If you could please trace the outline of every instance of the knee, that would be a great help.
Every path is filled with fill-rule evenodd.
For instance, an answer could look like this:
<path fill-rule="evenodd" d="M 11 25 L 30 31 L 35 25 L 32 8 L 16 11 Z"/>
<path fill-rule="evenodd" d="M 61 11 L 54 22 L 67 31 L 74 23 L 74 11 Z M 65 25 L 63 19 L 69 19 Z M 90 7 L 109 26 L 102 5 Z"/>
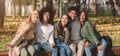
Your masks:
<path fill-rule="evenodd" d="M 29 45 L 27 49 L 28 51 L 31 55 L 32 56 L 34 55 L 35 51 L 34 47 L 31 45 Z"/>
<path fill-rule="evenodd" d="M 41 46 L 38 44 L 37 44 L 33 45 L 33 46 L 36 51 L 40 50 Z"/>
<path fill-rule="evenodd" d="M 20 55 L 23 56 L 27 56 L 27 50 L 24 48 L 22 48 L 20 52 Z"/>
<path fill-rule="evenodd" d="M 68 46 L 72 49 L 76 48 L 76 44 L 71 44 Z"/>

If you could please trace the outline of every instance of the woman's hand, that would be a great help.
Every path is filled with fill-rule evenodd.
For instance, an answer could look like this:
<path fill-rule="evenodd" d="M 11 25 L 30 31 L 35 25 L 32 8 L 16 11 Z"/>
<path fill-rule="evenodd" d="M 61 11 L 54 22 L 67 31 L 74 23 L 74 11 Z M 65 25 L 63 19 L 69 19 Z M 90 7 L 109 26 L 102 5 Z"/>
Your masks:
<path fill-rule="evenodd" d="M 14 47 L 13 45 L 7 44 L 8 49 L 10 49 Z"/>
<path fill-rule="evenodd" d="M 101 45 L 97 46 L 97 49 L 101 51 L 102 49 L 103 51 L 103 47 L 104 46 Z"/>
<path fill-rule="evenodd" d="M 86 41 L 85 43 L 85 47 L 88 48 L 90 46 L 90 42 Z"/>
<path fill-rule="evenodd" d="M 66 26 L 64 29 L 64 31 L 67 31 L 68 30 Z"/>

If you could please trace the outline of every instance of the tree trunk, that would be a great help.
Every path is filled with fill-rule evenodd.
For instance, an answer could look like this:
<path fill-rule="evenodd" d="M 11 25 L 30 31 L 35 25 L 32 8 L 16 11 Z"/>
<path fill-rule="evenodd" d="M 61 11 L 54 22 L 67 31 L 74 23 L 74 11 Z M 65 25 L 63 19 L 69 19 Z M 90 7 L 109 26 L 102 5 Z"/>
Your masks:
<path fill-rule="evenodd" d="M 97 0 L 93 0 L 93 4 L 94 10 L 93 11 L 95 16 L 97 16 Z"/>
<path fill-rule="evenodd" d="M 77 10 L 80 11 L 80 1 L 82 0 L 77 0 L 76 3 Z"/>
<path fill-rule="evenodd" d="M 16 11 L 15 2 L 14 1 L 16 0 L 12 0 L 12 4 L 13 10 L 12 8 L 13 15 L 13 19 L 16 19 Z"/>
<path fill-rule="evenodd" d="M 120 15 L 120 6 L 118 10 L 118 15 Z"/>
<path fill-rule="evenodd" d="M 46 6 L 50 8 L 51 9 L 53 9 L 53 7 L 52 3 L 53 5 L 52 0 L 46 0 L 47 4 L 46 2 Z"/>
<path fill-rule="evenodd" d="M 0 3 L 0 29 L 4 28 L 4 22 L 5 10 L 5 0 L 1 0 Z"/>
<path fill-rule="evenodd" d="M 21 19 L 22 15 L 21 17 L 21 11 L 22 7 L 21 4 L 21 0 L 18 0 L 19 11 L 18 15 Z"/>
<path fill-rule="evenodd" d="M 111 10 L 113 11 L 111 11 L 113 16 L 116 16 L 114 3 L 113 0 L 110 0 Z"/>
<path fill-rule="evenodd" d="M 86 10 L 86 0 L 83 0 L 84 6 L 84 10 Z"/>
<path fill-rule="evenodd" d="M 36 8 L 36 4 L 37 0 L 32 0 L 33 4 L 33 10 L 37 9 Z"/>
<path fill-rule="evenodd" d="M 40 11 L 43 7 L 43 0 L 39 0 L 40 4 Z"/>
<path fill-rule="evenodd" d="M 118 7 L 118 15 L 120 15 L 120 0 L 116 0 L 116 4 Z"/>
<path fill-rule="evenodd" d="M 60 1 L 61 0 L 55 0 L 56 4 L 55 3 L 56 7 L 56 11 L 55 12 L 57 13 L 55 13 L 58 18 L 59 14 L 59 9 L 60 3 L 59 5 Z"/>

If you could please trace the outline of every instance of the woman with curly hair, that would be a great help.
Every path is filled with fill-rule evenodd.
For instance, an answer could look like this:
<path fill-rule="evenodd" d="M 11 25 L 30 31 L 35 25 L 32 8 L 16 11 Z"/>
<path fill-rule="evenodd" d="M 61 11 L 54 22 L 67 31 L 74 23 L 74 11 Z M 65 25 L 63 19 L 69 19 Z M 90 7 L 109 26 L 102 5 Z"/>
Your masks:
<path fill-rule="evenodd" d="M 36 24 L 36 36 L 37 42 L 34 46 L 36 51 L 36 56 L 39 56 L 40 55 L 39 52 L 41 49 L 42 48 L 47 51 L 48 51 L 52 52 L 52 56 L 57 56 L 57 51 L 55 47 L 56 43 L 55 45 L 54 39 L 54 35 L 53 37 L 54 31 L 54 26 L 52 24 L 54 15 L 53 11 L 46 7 L 44 7 L 44 9 L 43 7 L 39 13 L 40 17 L 40 21 Z"/>

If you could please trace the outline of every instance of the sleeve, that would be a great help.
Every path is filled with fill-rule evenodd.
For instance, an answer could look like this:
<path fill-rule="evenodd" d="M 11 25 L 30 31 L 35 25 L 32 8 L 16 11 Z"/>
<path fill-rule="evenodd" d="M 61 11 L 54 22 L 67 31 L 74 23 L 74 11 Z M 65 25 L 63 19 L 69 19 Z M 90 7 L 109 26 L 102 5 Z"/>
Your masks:
<path fill-rule="evenodd" d="M 50 44 L 55 43 L 54 40 L 54 35 L 53 37 L 54 31 L 54 27 L 53 27 L 50 35 L 49 42 Z"/>
<path fill-rule="evenodd" d="M 88 27 L 88 31 L 92 37 L 93 40 L 91 42 L 95 43 L 95 45 L 98 45 L 99 43 L 99 41 L 96 36 L 93 28 L 91 23 L 89 22 L 87 22 L 87 27 L 88 25 L 87 29 Z"/>
<path fill-rule="evenodd" d="M 67 31 L 65 33 L 65 41 L 64 39 L 65 44 L 67 44 L 70 37 L 70 33 L 71 32 Z"/>
<path fill-rule="evenodd" d="M 25 24 L 21 26 L 18 30 L 15 36 L 11 42 L 10 41 L 10 45 L 14 45 L 13 46 L 19 42 L 21 42 L 19 41 L 23 39 L 22 38 L 26 32 L 30 29 L 30 25 L 29 24 Z"/>
<path fill-rule="evenodd" d="M 54 28 L 54 37 L 57 38 L 58 38 L 58 27 L 59 27 L 57 23 L 55 23 Z"/>

